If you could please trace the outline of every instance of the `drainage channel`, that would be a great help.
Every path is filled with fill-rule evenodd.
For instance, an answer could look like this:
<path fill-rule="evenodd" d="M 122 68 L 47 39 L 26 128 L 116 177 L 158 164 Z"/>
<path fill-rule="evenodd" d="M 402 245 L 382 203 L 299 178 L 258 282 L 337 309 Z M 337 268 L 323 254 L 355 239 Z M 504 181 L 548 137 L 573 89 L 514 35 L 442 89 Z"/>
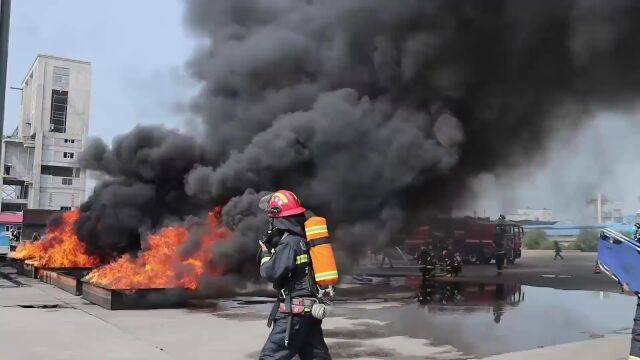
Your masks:
<path fill-rule="evenodd" d="M 53 309 L 66 308 L 70 308 L 70 306 L 62 304 L 21 304 L 17 305 L 11 305 L 3 306 L 1 307 L 8 308 L 15 308 L 34 309 Z"/>

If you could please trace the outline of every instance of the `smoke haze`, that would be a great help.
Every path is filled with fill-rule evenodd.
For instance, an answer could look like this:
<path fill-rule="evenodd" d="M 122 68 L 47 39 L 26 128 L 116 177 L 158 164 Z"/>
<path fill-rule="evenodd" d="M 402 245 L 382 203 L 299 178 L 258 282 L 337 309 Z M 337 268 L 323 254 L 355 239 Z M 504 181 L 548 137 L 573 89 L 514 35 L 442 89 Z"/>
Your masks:
<path fill-rule="evenodd" d="M 201 89 L 188 106 L 189 116 L 200 120 L 199 133 L 190 136 L 156 127 L 140 127 L 116 140 L 111 148 L 96 142 L 85 153 L 82 162 L 86 168 L 110 175 L 83 206 L 77 228 L 80 238 L 89 243 L 91 251 L 120 252 L 137 247 L 141 230 L 154 228 L 172 218 L 181 219 L 215 206 L 229 203 L 222 213 L 226 223 L 236 230 L 230 243 L 220 250 L 221 258 L 236 264 L 253 255 L 262 220 L 256 206 L 260 191 L 287 188 L 296 192 L 308 208 L 327 217 L 338 246 L 350 253 L 389 242 L 401 229 L 429 211 L 447 214 L 464 200 L 480 174 L 503 174 L 544 158 L 549 150 L 551 133 L 575 130 L 599 111 L 634 105 L 640 88 L 640 43 L 636 40 L 640 29 L 640 4 L 634 1 L 432 1 L 344 0 L 339 2 L 290 0 L 186 0 L 186 24 L 203 42 L 186 67 Z"/>
<path fill-rule="evenodd" d="M 567 222 L 582 223 L 592 223 L 596 222 L 594 208 L 587 205 L 587 200 L 593 198 L 599 193 L 606 195 L 610 200 L 623 201 L 625 214 L 634 214 L 640 207 L 640 189 L 636 183 L 640 172 L 634 165 L 638 160 L 637 145 L 640 140 L 640 129 L 636 115 L 628 113 L 600 113 L 578 131 L 559 131 L 550 137 L 551 147 L 538 159 L 524 159 L 521 167 L 513 171 L 480 175 L 475 179 L 467 201 L 461 203 L 458 211 L 467 214 L 475 212 L 481 216 L 485 211 L 492 217 L 501 212 L 507 212 L 528 206 L 535 208 L 549 208 L 553 210 L 554 219 Z"/>

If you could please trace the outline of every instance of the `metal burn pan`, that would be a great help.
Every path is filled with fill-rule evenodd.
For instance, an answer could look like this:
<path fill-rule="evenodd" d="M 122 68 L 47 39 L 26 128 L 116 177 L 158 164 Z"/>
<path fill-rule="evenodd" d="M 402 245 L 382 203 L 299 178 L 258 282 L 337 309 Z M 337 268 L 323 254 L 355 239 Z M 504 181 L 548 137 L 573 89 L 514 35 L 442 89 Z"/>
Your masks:
<path fill-rule="evenodd" d="M 35 265 L 30 263 L 24 262 L 23 263 L 23 275 L 30 278 L 35 279 L 39 278 L 38 277 L 39 268 Z"/>
<path fill-rule="evenodd" d="M 76 272 L 80 271 L 93 270 L 89 267 L 40 267 L 31 263 L 25 262 L 23 264 L 23 275 L 35 279 L 40 279 L 40 274 L 43 270 L 60 271 L 67 271 Z"/>
<path fill-rule="evenodd" d="M 13 266 L 14 266 L 18 275 L 24 275 L 24 261 L 22 260 L 12 259 Z"/>
<path fill-rule="evenodd" d="M 83 282 L 82 289 L 82 298 L 109 310 L 129 310 L 152 309 L 185 307 L 188 301 L 192 296 L 192 291 L 180 288 L 139 289 L 110 289 L 88 282 Z"/>
<path fill-rule="evenodd" d="M 81 279 L 91 271 L 91 268 L 46 268 L 40 270 L 38 273 L 39 279 L 44 282 L 55 286 L 65 291 L 75 295 L 82 295 L 83 284 Z"/>

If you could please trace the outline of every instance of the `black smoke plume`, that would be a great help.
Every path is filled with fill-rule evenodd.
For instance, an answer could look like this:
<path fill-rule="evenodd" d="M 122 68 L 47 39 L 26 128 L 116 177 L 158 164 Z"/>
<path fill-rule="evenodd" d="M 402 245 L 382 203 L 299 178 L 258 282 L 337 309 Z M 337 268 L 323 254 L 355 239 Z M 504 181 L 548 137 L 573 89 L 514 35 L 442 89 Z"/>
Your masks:
<path fill-rule="evenodd" d="M 634 105 L 640 88 L 640 41 L 640 4 L 636 1 L 561 0 L 557 1 L 344 0 L 338 1 L 290 0 L 186 0 L 186 22 L 193 32 L 206 40 L 187 65 L 192 77 L 203 85 L 188 110 L 201 120 L 202 134 L 195 135 L 197 142 L 187 136 L 154 128 L 139 128 L 119 139 L 110 151 L 102 146 L 91 147 L 84 164 L 114 177 L 101 186 L 83 208 L 79 236 L 84 240 L 110 250 L 118 243 L 130 247 L 140 228 L 153 228 L 169 217 L 181 217 L 214 204 L 224 204 L 234 198 L 223 214 L 229 223 L 238 230 L 223 252 L 232 262 L 246 259 L 254 249 L 260 223 L 256 208 L 246 205 L 257 198 L 256 191 L 286 188 L 296 192 L 307 207 L 327 217 L 337 243 L 344 249 L 356 251 L 385 244 L 426 211 L 446 212 L 463 197 L 469 180 L 478 174 L 517 167 L 545 147 L 548 134 L 555 129 L 577 127 L 591 112 Z"/>
<path fill-rule="evenodd" d="M 108 178 L 97 185 L 93 193 L 80 208 L 81 214 L 75 225 L 75 229 L 80 239 L 86 243 L 89 252 L 99 255 L 107 261 L 115 255 L 140 249 L 141 243 L 141 235 L 173 220 L 180 220 L 189 215 L 199 215 L 206 214 L 207 204 L 200 200 L 186 195 L 184 188 L 184 176 L 192 169 L 193 165 L 202 161 L 201 147 L 189 136 L 157 126 L 138 126 L 129 133 L 116 138 L 109 149 L 100 139 L 95 139 L 87 146 L 80 159 L 80 163 L 84 168 L 104 173 Z"/>

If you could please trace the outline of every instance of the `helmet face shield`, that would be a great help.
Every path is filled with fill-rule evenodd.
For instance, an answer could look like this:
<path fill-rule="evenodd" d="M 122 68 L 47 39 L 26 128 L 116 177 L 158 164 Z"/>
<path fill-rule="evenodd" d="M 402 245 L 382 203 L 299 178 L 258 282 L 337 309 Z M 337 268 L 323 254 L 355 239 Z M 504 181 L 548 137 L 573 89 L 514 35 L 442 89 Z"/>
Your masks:
<path fill-rule="evenodd" d="M 262 210 L 266 212 L 269 210 L 269 203 L 273 194 L 274 193 L 269 193 L 261 198 L 258 203 L 258 207 Z"/>

